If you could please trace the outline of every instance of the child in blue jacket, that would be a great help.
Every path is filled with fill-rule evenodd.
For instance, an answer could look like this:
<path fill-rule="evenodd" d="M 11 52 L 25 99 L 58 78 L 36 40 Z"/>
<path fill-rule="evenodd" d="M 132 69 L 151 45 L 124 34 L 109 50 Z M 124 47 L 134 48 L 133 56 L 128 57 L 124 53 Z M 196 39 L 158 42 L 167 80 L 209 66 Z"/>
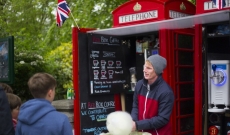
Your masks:
<path fill-rule="evenodd" d="M 18 118 L 18 122 L 16 128 L 16 135 L 72 135 L 72 127 L 66 115 L 56 111 L 56 110 L 51 104 L 51 103 L 54 99 L 55 95 L 56 79 L 55 81 L 54 77 L 49 74 L 45 73 L 36 73 L 29 79 L 28 84 L 29 89 L 34 98 L 34 99 L 30 100 L 26 102 L 21 106 Z"/>

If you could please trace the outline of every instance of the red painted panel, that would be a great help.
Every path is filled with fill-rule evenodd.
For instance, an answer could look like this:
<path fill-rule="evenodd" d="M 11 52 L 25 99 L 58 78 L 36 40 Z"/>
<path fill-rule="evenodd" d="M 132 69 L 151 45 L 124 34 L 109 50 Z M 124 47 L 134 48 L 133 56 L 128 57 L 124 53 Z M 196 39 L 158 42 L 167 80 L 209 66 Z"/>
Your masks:
<path fill-rule="evenodd" d="M 121 101 L 121 95 L 120 94 L 116 94 L 114 95 L 115 107 L 116 112 L 117 111 L 121 111 L 122 110 Z"/>
<path fill-rule="evenodd" d="M 83 28 L 79 29 L 77 27 L 73 27 L 72 30 L 72 46 L 73 62 L 72 66 L 73 68 L 73 72 L 72 70 L 73 76 L 73 86 L 75 95 L 74 102 L 74 133 L 75 135 L 79 135 L 81 130 L 80 127 L 80 104 L 79 95 L 80 91 L 78 85 L 79 87 L 79 78 L 78 74 L 79 70 L 79 63 L 78 59 L 79 59 L 78 40 L 78 32 L 81 32 L 86 33 L 86 32 L 94 29 L 87 29 Z"/>
<path fill-rule="evenodd" d="M 195 130 L 194 134 L 201 135 L 202 133 L 202 45 L 202 25 L 196 25 L 195 28 L 195 40 L 194 53 L 195 53 L 194 57 L 195 75 L 195 91 L 194 95 L 195 101 L 195 112 L 194 119 L 195 117 L 194 123 L 196 123 L 194 128 Z"/>
<path fill-rule="evenodd" d="M 80 105 L 79 96 L 78 79 L 78 37 L 77 39 L 78 35 L 78 30 L 75 26 L 73 29 L 72 27 L 72 45 L 73 61 L 73 85 L 75 94 L 74 105 L 74 116 L 80 116 Z M 74 134 L 80 134 L 80 118 L 78 117 L 74 117 Z"/>
<path fill-rule="evenodd" d="M 169 81 L 171 77 L 171 76 L 168 71 L 169 71 L 170 67 L 169 69 L 169 65 L 168 62 L 170 61 L 169 59 L 168 52 L 170 44 L 170 40 L 168 40 L 169 36 L 167 35 L 169 30 L 167 30 L 163 29 L 165 30 L 160 30 L 159 33 L 159 40 L 160 38 L 159 42 L 160 42 L 159 54 L 167 59 L 167 64 L 166 69 L 164 71 L 163 75 L 162 75 L 166 82 L 169 83 Z"/>

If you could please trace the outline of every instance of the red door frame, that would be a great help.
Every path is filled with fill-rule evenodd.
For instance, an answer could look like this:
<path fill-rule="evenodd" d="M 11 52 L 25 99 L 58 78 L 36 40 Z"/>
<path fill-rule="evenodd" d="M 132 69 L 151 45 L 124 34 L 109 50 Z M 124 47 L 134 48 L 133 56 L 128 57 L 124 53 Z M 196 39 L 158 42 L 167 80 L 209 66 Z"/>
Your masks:
<path fill-rule="evenodd" d="M 88 31 L 95 30 L 93 29 L 88 29 L 82 28 L 80 29 L 76 27 L 73 27 L 72 30 L 72 48 L 73 62 L 72 66 L 73 72 L 73 86 L 75 95 L 74 102 L 74 134 L 76 135 L 80 135 L 81 131 L 80 118 L 80 97 L 79 92 L 80 94 L 79 85 L 79 78 L 78 74 L 79 70 L 79 60 L 78 39 L 78 34 L 79 32 L 86 33 Z"/>
<path fill-rule="evenodd" d="M 75 116 L 80 116 L 80 108 L 79 97 L 80 99 L 79 94 L 79 89 L 78 84 L 79 80 L 78 75 L 79 70 L 78 66 L 79 68 L 78 61 L 78 28 L 74 27 L 72 29 L 72 51 L 73 59 L 72 63 L 73 62 L 72 66 L 73 72 L 73 86 L 75 95 L 74 102 L 74 133 L 75 135 L 80 134 L 80 122 L 76 122 L 81 120 L 79 119 L 77 119 L 79 118 Z"/>
<path fill-rule="evenodd" d="M 194 90 L 194 134 L 197 135 L 201 135 L 202 133 L 202 27 L 201 25 L 197 25 L 195 26 L 194 41 Z M 169 86 L 174 86 L 175 83 L 174 78 L 175 74 L 174 73 L 174 66 L 173 68 L 174 63 L 174 59 L 172 51 L 172 49 L 174 45 L 173 41 L 174 41 L 173 33 L 176 32 L 183 33 L 185 34 L 189 32 L 189 28 L 188 30 L 184 29 L 185 30 L 164 30 L 159 34 L 162 38 L 163 36 L 163 42 L 161 38 L 162 43 L 165 45 L 160 47 L 161 49 L 160 53 L 167 58 L 168 62 L 167 70 L 167 74 L 165 74 L 165 80 L 171 85 Z M 176 113 L 175 109 L 176 105 L 175 103 L 171 118 L 171 123 L 174 124 L 177 122 L 174 117 L 176 117 Z M 176 129 L 173 129 L 173 133 L 176 133 Z M 167 36 L 167 40 L 165 38 L 166 38 Z"/>
<path fill-rule="evenodd" d="M 202 68 L 202 25 L 195 25 L 195 44 L 194 49 L 195 53 L 194 57 L 195 61 L 195 77 L 194 75 L 195 83 L 195 96 L 194 94 L 195 100 L 195 119 L 194 124 L 195 122 L 195 130 L 194 134 L 198 135 L 202 135 L 202 129 L 203 125 L 202 120 L 202 100 L 202 84 L 203 86 L 202 79 L 202 73 L 203 69 Z"/>

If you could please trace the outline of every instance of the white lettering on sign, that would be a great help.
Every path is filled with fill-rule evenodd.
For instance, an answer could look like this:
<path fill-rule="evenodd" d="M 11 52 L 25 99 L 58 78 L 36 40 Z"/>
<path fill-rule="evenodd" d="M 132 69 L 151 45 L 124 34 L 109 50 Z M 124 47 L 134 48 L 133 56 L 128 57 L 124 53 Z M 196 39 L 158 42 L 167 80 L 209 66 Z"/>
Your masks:
<path fill-rule="evenodd" d="M 229 7 L 230 5 L 230 0 L 226 0 L 225 3 L 226 1 L 226 6 L 224 7 Z"/>
<path fill-rule="evenodd" d="M 138 21 L 151 19 L 156 18 L 158 18 L 158 10 L 153 10 L 151 11 L 143 12 L 135 14 L 131 14 L 122 16 L 119 16 L 119 24 L 124 23 L 126 23 Z"/>
<path fill-rule="evenodd" d="M 214 3 L 212 2 L 214 1 L 208 1 L 204 2 L 204 10 L 205 10 L 220 9 L 229 7 L 230 5 L 230 0 L 216 0 L 216 4 Z"/>
<path fill-rule="evenodd" d="M 207 10 L 216 9 L 216 8 L 215 4 L 211 1 L 206 1 L 208 2 L 204 2 L 204 10 Z"/>
<path fill-rule="evenodd" d="M 187 14 L 175 11 L 171 10 L 169 10 L 169 17 L 172 18 L 179 18 L 189 16 L 191 15 Z"/>

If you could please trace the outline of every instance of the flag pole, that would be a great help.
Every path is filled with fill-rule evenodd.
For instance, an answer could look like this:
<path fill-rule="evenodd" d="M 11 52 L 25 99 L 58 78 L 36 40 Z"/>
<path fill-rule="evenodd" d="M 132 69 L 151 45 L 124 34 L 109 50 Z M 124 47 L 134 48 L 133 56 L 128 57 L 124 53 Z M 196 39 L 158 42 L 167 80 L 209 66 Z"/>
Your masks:
<path fill-rule="evenodd" d="M 78 29 L 79 31 L 80 29 L 73 15 L 72 16 L 72 12 L 70 12 L 71 15 Z"/>

